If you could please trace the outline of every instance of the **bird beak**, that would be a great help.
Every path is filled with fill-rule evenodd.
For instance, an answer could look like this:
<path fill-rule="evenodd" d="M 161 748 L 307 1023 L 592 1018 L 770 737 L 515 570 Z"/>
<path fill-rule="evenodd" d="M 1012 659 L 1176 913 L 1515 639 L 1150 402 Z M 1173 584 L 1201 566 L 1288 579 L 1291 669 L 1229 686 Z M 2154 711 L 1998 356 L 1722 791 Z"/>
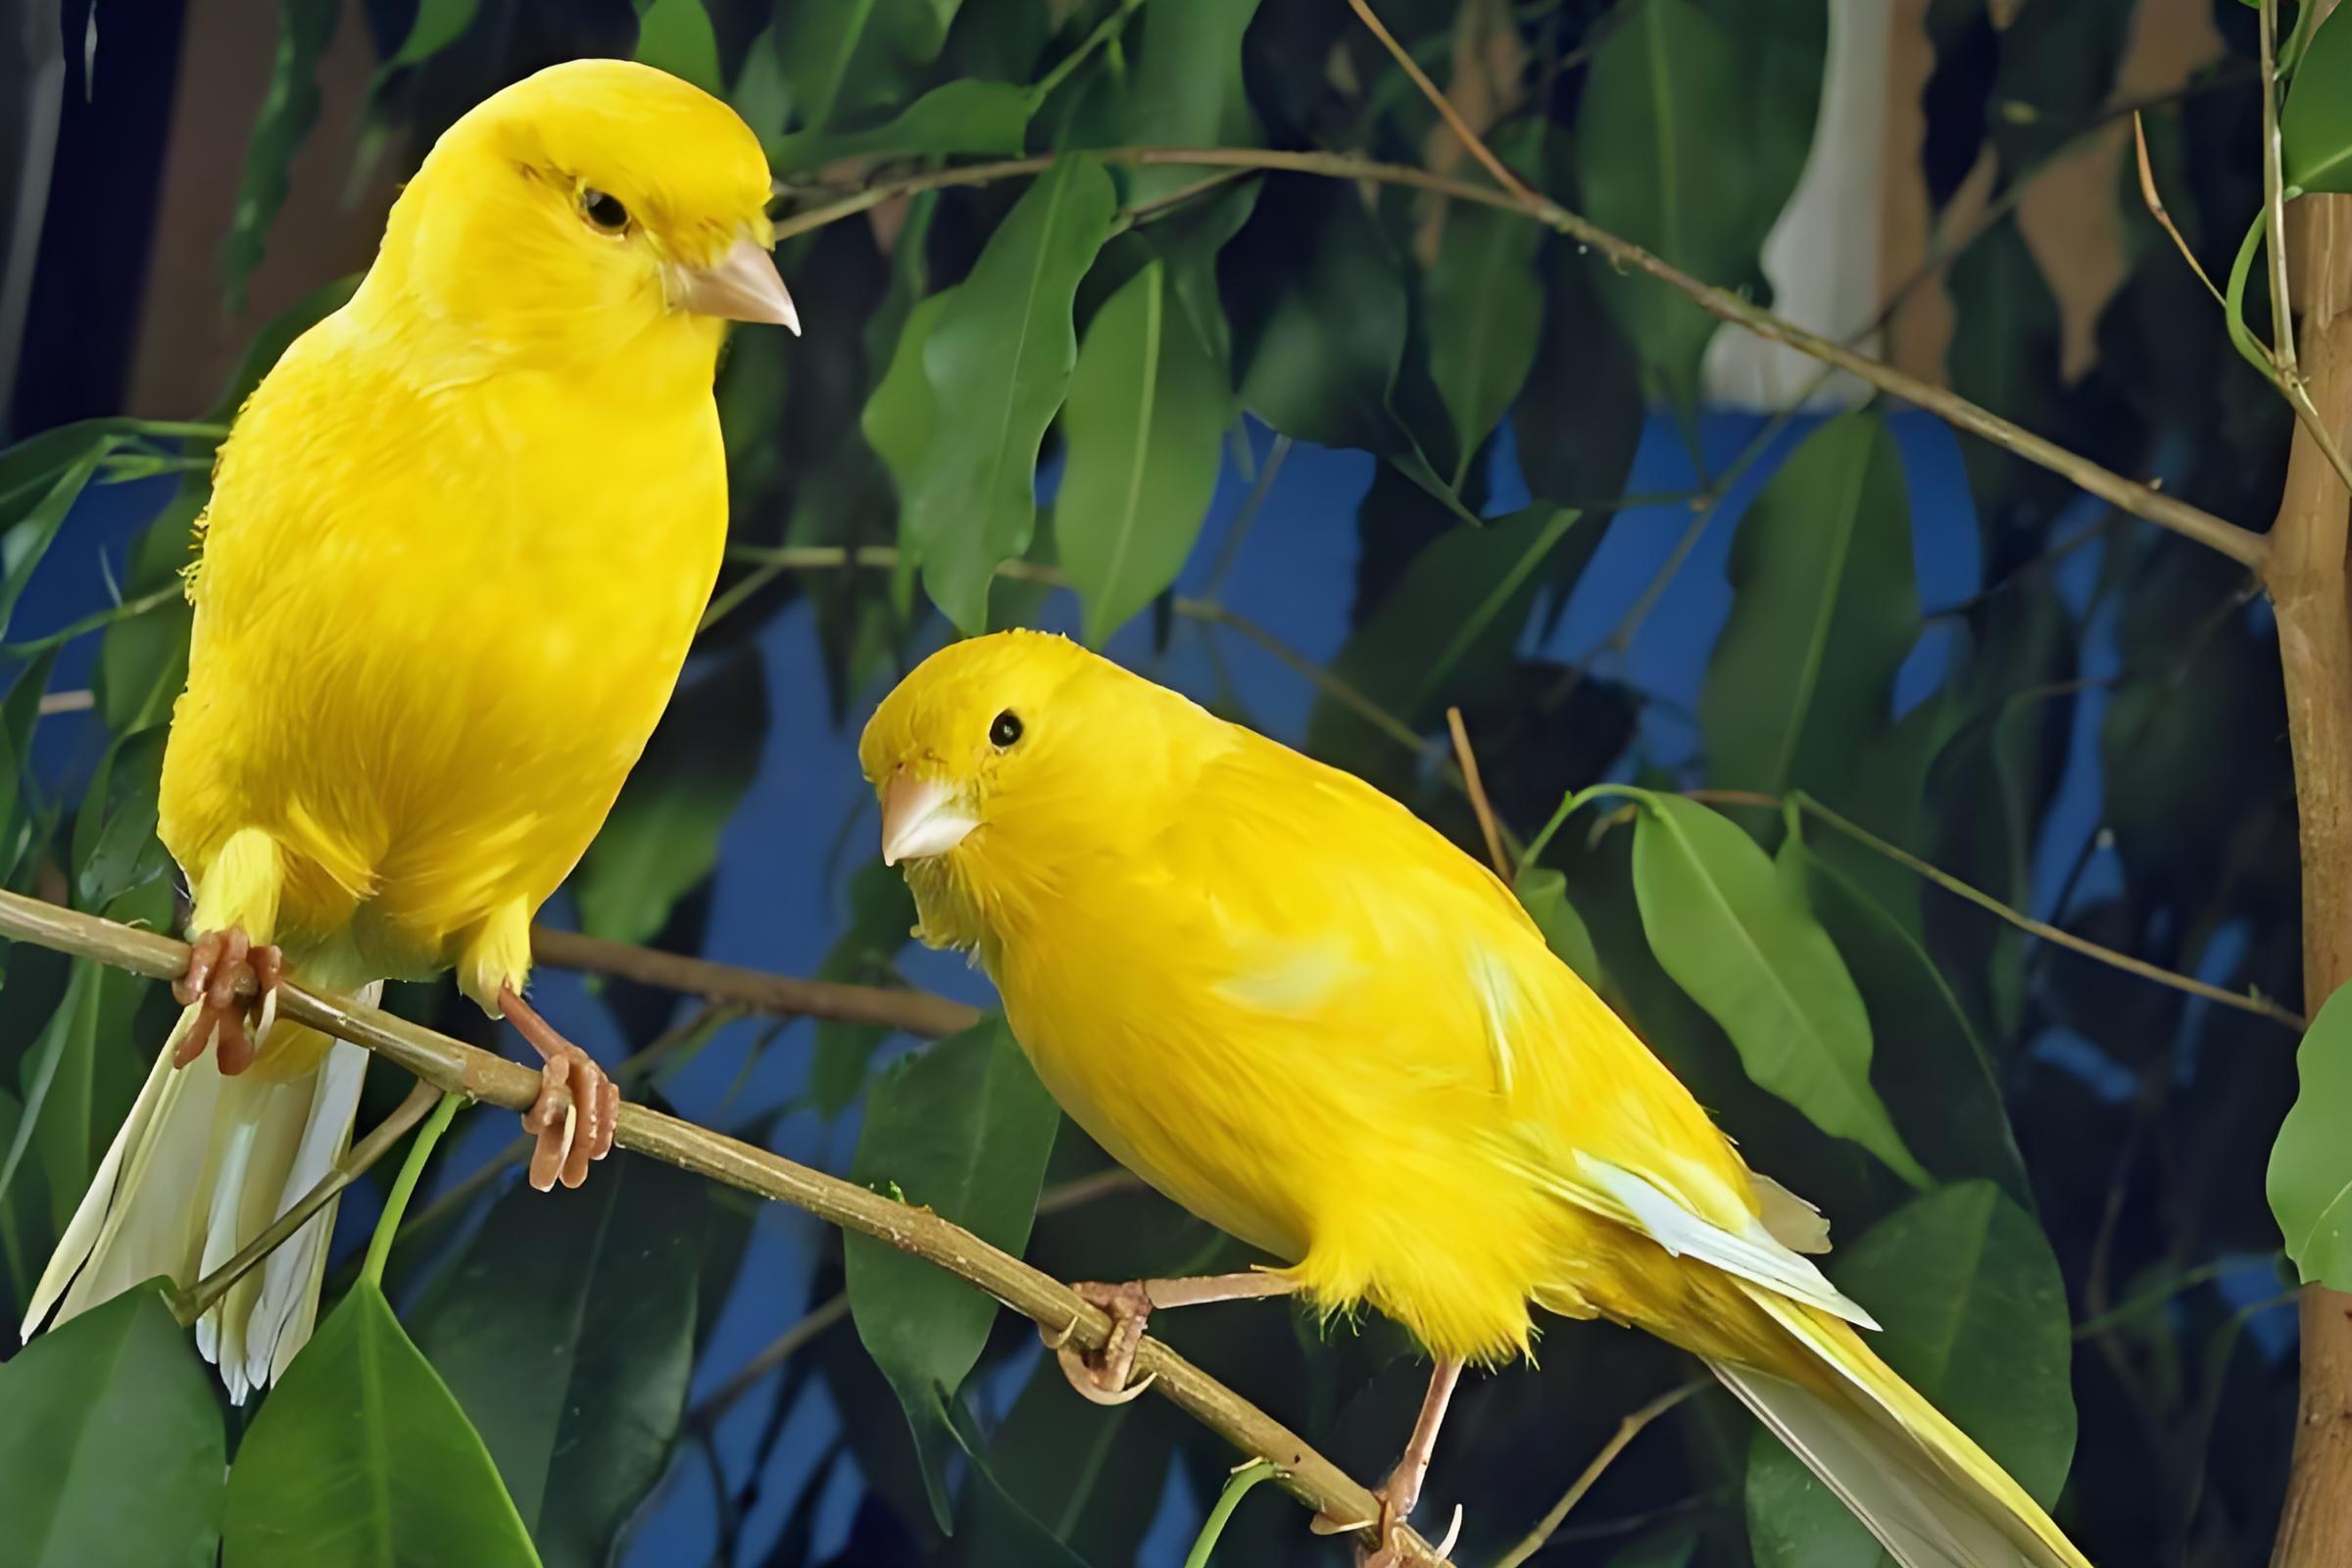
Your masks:
<path fill-rule="evenodd" d="M 783 325 L 797 335 L 802 331 L 797 310 L 767 250 L 748 238 L 737 241 L 719 260 L 706 267 L 680 267 L 673 271 L 676 306 L 694 314 L 741 321 Z"/>
<path fill-rule="evenodd" d="M 893 775 L 882 798 L 882 851 L 885 864 L 894 866 L 902 861 L 944 855 L 957 846 L 980 823 L 958 802 L 948 784 L 916 778 L 902 770 Z"/>

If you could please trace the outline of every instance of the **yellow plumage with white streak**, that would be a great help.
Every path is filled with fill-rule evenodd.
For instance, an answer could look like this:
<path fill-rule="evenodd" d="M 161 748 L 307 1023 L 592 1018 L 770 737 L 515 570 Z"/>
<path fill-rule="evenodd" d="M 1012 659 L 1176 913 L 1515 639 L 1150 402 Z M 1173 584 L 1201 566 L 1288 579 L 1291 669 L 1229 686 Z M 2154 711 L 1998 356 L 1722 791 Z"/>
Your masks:
<path fill-rule="evenodd" d="M 928 944 L 973 949 L 1002 993 L 1010 1027 L 1062 1106 L 1124 1164 L 1200 1216 L 1286 1262 L 1276 1282 L 1331 1312 L 1368 1303 L 1409 1328 L 1442 1369 L 1388 1502 L 1407 1513 L 1455 1365 L 1499 1360 L 1529 1348 L 1532 1307 L 1637 1326 L 1696 1353 L 1841 1496 L 1906 1568 L 2087 1568 L 2084 1560 L 2021 1487 L 1868 1350 L 1855 1327 L 1876 1327 L 1801 1254 L 1827 1245 L 1813 1210 L 1752 1171 L 1674 1076 L 1564 963 L 1501 882 L 1386 796 L 1052 636 L 1011 632 L 954 645 L 925 662 L 881 705 L 861 739 L 860 762 L 883 799 L 886 857 L 906 861 Z"/>
<path fill-rule="evenodd" d="M 444 133 L 392 211 L 378 258 L 349 303 L 294 342 L 243 408 L 221 452 L 189 596 L 195 608 L 188 687 L 176 706 L 163 771 L 160 829 L 194 892 L 193 930 L 277 945 L 294 978 L 347 992 L 456 967 L 461 988 L 494 1014 L 528 979 L 530 918 L 584 852 L 667 701 L 716 572 L 726 533 L 726 475 L 711 383 L 726 318 L 798 323 L 766 254 L 769 173 L 756 137 L 723 103 L 664 74 L 626 62 L 583 61 L 550 69 L 492 97 Z M 224 1261 L 309 1189 L 348 1143 L 366 1054 L 265 1014 L 253 1063 L 225 991 L 191 1003 L 33 1296 L 25 1333 L 162 1272 L 186 1284 Z M 310 1332 L 332 1205 L 207 1313 L 197 1337 L 237 1397 L 279 1373 Z M 221 1050 L 173 1069 L 174 1046 L 219 1027 Z"/>

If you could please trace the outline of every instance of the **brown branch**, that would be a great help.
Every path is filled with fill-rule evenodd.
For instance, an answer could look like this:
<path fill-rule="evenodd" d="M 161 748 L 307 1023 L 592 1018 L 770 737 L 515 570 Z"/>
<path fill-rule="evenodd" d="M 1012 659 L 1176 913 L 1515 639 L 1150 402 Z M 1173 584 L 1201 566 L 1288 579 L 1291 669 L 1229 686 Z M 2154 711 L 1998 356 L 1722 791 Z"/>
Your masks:
<path fill-rule="evenodd" d="M 2300 197 L 2293 205 L 2296 281 L 2304 318 L 2298 358 L 2312 410 L 2295 430 L 2266 580 L 2275 608 L 2295 774 L 2301 859 L 2304 992 L 2311 1008 L 2352 977 L 2352 601 L 2346 555 L 2352 536 L 2352 502 L 2335 457 L 2352 437 L 2352 197 L 2326 195 Z M 2352 1296 L 2313 1283 L 2300 1291 L 2300 1389 L 2286 1495 L 2272 1560 L 2276 1568 L 2333 1568 L 2352 1559 Z M 2315 0 L 2313 14 L 2324 16 L 2328 5 Z"/>
<path fill-rule="evenodd" d="M 535 925 L 532 932 L 533 958 L 552 967 L 629 980 L 759 1013 L 808 1017 L 889 1028 L 923 1038 L 943 1038 L 973 1026 L 983 1015 L 979 1009 L 927 992 L 801 979 Z"/>
<path fill-rule="evenodd" d="M 1518 213 L 1597 251 L 1622 271 L 1640 272 L 1663 284 L 1721 319 L 1816 359 L 2068 479 L 2080 488 L 2127 512 L 2202 543 L 2249 566 L 2261 567 L 2269 545 L 2264 536 L 2101 466 L 1926 380 L 1799 327 L 1723 288 L 1701 282 L 1664 260 L 1535 192 L 1526 196 L 1411 168 L 1334 153 L 1237 148 L 1194 149 L 1126 147 L 1089 153 L 1107 161 L 1131 165 L 1254 169 L 1402 185 Z M 886 181 L 824 207 L 779 220 L 774 228 L 779 240 L 827 225 L 906 193 L 1032 175 L 1052 165 L 1052 157 L 1036 157 L 936 171 Z"/>
<path fill-rule="evenodd" d="M 1625 1416 L 1616 1430 L 1542 1521 L 1508 1553 L 1496 1563 L 1495 1568 L 1516 1568 L 1540 1551 L 1608 1467 L 1645 1427 L 1710 1384 L 1703 1379 L 1686 1383 L 1661 1395 Z"/>
<path fill-rule="evenodd" d="M 1458 765 L 1491 860 L 1496 873 L 1507 883 L 1513 874 L 1502 845 L 1495 817 L 1484 789 L 1477 761 L 1458 707 L 1447 707 L 1446 718 Z"/>
<path fill-rule="evenodd" d="M 1107 1316 L 1063 1284 L 925 1209 L 916 1208 L 731 1138 L 628 1102 L 618 1111 L 616 1144 L 744 1191 L 804 1209 L 831 1224 L 877 1238 L 956 1274 L 1024 1316 L 1090 1350 L 1104 1346 L 1111 1328 Z M 1137 1375 L 1150 1378 L 1154 1391 L 1246 1454 L 1273 1462 L 1283 1487 L 1307 1506 L 1330 1517 L 1375 1519 L 1380 1511 L 1370 1493 L 1282 1424 L 1155 1340 L 1145 1339 L 1136 1360 Z M 288 982 L 279 990 L 279 1014 L 364 1047 L 443 1091 L 518 1111 L 530 1106 L 540 1094 L 540 1073 L 390 1014 Z M 185 971 L 189 948 L 182 942 L 0 890 L 0 935 L 161 980 L 175 978 Z M 1405 1561 L 1423 1568 L 1443 1562 L 1420 1535 L 1399 1533 Z"/>

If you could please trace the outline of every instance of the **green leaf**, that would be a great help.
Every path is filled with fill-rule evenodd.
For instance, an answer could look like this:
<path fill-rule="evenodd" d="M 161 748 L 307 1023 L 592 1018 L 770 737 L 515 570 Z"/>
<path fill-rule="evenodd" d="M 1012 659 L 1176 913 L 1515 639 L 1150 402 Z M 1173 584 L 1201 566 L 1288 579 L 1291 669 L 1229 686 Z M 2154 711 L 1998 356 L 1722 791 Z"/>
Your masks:
<path fill-rule="evenodd" d="M 872 1188 L 889 1189 L 1015 1255 L 1025 1248 L 1048 1156 L 1058 1126 L 1059 1113 L 1000 1016 L 899 1061 L 873 1090 L 852 1167 L 853 1178 Z M 925 1457 L 925 1481 L 941 1530 L 953 1520 L 938 1460 L 945 1452 L 945 1407 L 979 1357 L 998 1307 L 994 1300 L 952 1274 L 877 1240 L 855 1234 L 844 1237 L 847 1290 L 859 1339 L 900 1396 Z"/>
<path fill-rule="evenodd" d="M 635 57 L 639 62 L 663 70 L 717 97 L 725 93 L 716 38 L 703 0 L 640 0 L 639 29 Z"/>
<path fill-rule="evenodd" d="M 14 1568 L 93 1568 L 103 1564 L 137 1564 L 144 1568 L 209 1568 L 217 1559 L 227 1459 L 223 1426 L 212 1385 L 158 1283 L 126 1292 L 32 1341 L 0 1371 L 0 1471 L 10 1501 L 4 1558 Z"/>
<path fill-rule="evenodd" d="M 1242 43 L 1260 0 L 1183 0 L 1182 4 L 1146 6 L 1131 24 L 1127 42 L 1134 59 L 1132 77 L 1115 96 L 1115 116 L 1125 145 L 1155 147 L 1223 147 L 1258 145 L 1260 133 L 1244 88 Z M 1128 186 L 1130 207 L 1144 205 L 1200 180 L 1209 171 L 1175 167 L 1133 170 Z"/>
<path fill-rule="evenodd" d="M 2292 78 L 2279 122 L 2283 184 L 2309 192 L 2352 193 L 2352 27 L 2331 12 L 2318 26 Z"/>
<path fill-rule="evenodd" d="M 481 1441 L 434 1370 L 403 1332 L 377 1285 L 363 1278 L 320 1325 L 270 1395 L 243 1439 L 227 1483 L 224 1559 L 242 1568 L 392 1568 L 430 1563 L 464 1563 L 472 1568 L 537 1564 L 540 1560 Z M 512 1375 L 529 1378 L 536 1369 L 517 1365 Z"/>
<path fill-rule="evenodd" d="M 1599 299 L 1593 273 L 1606 265 L 1563 240 L 1553 240 L 1544 268 L 1544 310 L 1534 365 L 1511 413 L 1520 467 L 1534 495 L 1571 506 L 1621 495 L 1625 489 L 1646 417 L 1636 350 Z"/>
<path fill-rule="evenodd" d="M 1709 757 L 1709 781 L 1719 787 L 1779 793 L 1794 786 L 1829 795 L 1848 771 L 1857 740 L 1884 726 L 1896 671 L 1918 636 L 1912 542 L 1900 457 L 1879 417 L 1856 414 L 1827 422 L 1788 458 L 1740 518 L 1728 569 L 1735 595 L 1732 614 L 1710 660 L 1698 707 Z"/>
<path fill-rule="evenodd" d="M 2297 1050 L 2298 1091 L 2270 1154 L 2267 1181 L 2269 1201 L 2302 1284 L 2321 1283 L 2337 1290 L 2352 1289 L 2352 1143 L 2343 1133 L 2352 1123 L 2352 986 L 2342 986 L 2332 993 L 2312 1022 Z"/>
<path fill-rule="evenodd" d="M 2030 1210 L 2034 1200 L 1988 1054 L 1957 999 L 1922 944 L 1846 873 L 1820 856 L 1804 839 L 1792 834 L 1784 841 L 1777 860 L 1780 873 L 1797 888 L 1852 971 L 1880 1049 L 1875 1066 L 1892 1119 L 1928 1168 L 1945 1179 L 1980 1178 L 1995 1182 L 2010 1199 Z"/>
<path fill-rule="evenodd" d="M 923 350 L 956 291 L 953 286 L 917 300 L 909 308 L 883 375 L 861 412 L 860 426 L 866 440 L 888 468 L 902 496 L 910 494 L 938 426 L 938 404 L 923 368 Z"/>
<path fill-rule="evenodd" d="M 55 661 L 54 649 L 20 667 L 0 703 L 0 886 L 10 885 L 23 855 L 29 820 L 20 820 L 20 797 L 30 778 L 28 763 L 31 737 Z"/>
<path fill-rule="evenodd" d="M 1531 864 L 1522 866 L 1516 880 L 1514 893 L 1544 934 L 1548 948 L 1596 991 L 1602 983 L 1602 968 L 1588 926 L 1568 898 L 1565 875 L 1560 871 Z"/>
<path fill-rule="evenodd" d="M 1412 728 L 1434 721 L 1447 694 L 1482 689 L 1499 677 L 1526 623 L 1536 593 L 1561 552 L 1589 552 L 1600 530 L 1576 528 L 1579 513 L 1540 503 L 1480 529 L 1451 529 L 1423 548 L 1370 616 L 1359 624 L 1331 665 L 1332 673 Z M 1329 695 L 1319 698 L 1308 721 L 1308 748 L 1319 756 L 1349 757 L 1364 749 L 1366 719 Z"/>
<path fill-rule="evenodd" d="M 917 914 L 903 874 L 877 860 L 867 860 L 851 877 L 849 887 L 850 922 L 816 971 L 816 978 L 840 983 L 873 985 L 896 983 L 895 957 L 907 942 Z M 819 1112 L 830 1119 L 853 1103 L 864 1082 L 867 1062 L 890 1031 L 882 1027 L 820 1018 L 816 1023 L 810 1069 L 810 1095 Z"/>
<path fill-rule="evenodd" d="M 0 534 L 0 637 L 4 637 L 16 604 L 99 464 L 118 444 L 111 435 L 96 438 L 74 461 L 63 468 L 36 504 Z"/>
<path fill-rule="evenodd" d="M 808 130 L 778 138 L 769 151 L 770 166 L 778 174 L 816 168 L 848 158 L 883 153 L 894 159 L 932 156 L 1018 157 L 1022 151 L 1033 104 L 1029 89 L 1007 82 L 957 79 L 931 89 L 896 116 L 870 128 L 853 131 Z"/>
<path fill-rule="evenodd" d="M 44 1171 L 51 1183 L 52 1227 L 61 1235 L 76 1206 L 91 1166 L 87 1159 L 89 1085 L 93 1069 L 103 968 L 90 960 L 75 960 L 66 992 L 21 1066 L 23 1112 L 0 1168 L 0 1199 L 6 1196 L 27 1149 L 38 1139 Z M 48 1105 L 54 1090 L 59 1105 Z M 86 1157 L 73 1158 L 76 1147 Z"/>
<path fill-rule="evenodd" d="M 416 65 L 434 56 L 459 39 L 470 27 L 480 0 L 418 0 L 406 36 L 378 74 L 376 87 L 380 87 L 383 77 L 399 68 Z"/>
<path fill-rule="evenodd" d="M 1246 409 L 1283 434 L 1319 445 L 1359 448 L 1383 457 L 1469 523 L 1477 523 L 1392 409 L 1392 399 L 1404 376 L 1410 305 L 1402 274 L 1387 241 L 1350 191 L 1276 185 L 1276 201 L 1259 203 L 1258 222 L 1267 226 L 1241 270 L 1275 267 L 1270 295 L 1252 300 L 1243 338 L 1241 399 Z"/>
<path fill-rule="evenodd" d="M 716 863 L 720 835 L 757 774 L 767 710 L 764 679 L 756 649 L 746 645 L 678 691 L 574 875 L 573 891 L 582 929 L 593 935 L 640 945 L 661 932 L 677 901 L 709 877 Z"/>
<path fill-rule="evenodd" d="M 2032 1218 L 1988 1182 L 1968 1182 L 1921 1196 L 1832 1254 L 1828 1271 L 1837 1285 L 1886 1325 L 1870 1343 L 1891 1368 L 1966 1432 L 2039 1503 L 2049 1505 L 2062 1488 L 2074 1449 L 2078 1422 L 2071 1392 L 2072 1333 L 2062 1276 L 2048 1243 Z M 1760 1568 L 1853 1568 L 1886 1560 L 1861 1525 L 1778 1441 L 1759 1431 L 1750 1448 L 1746 1499 L 1752 1545 Z"/>
<path fill-rule="evenodd" d="M 1055 505 L 1057 556 L 1083 602 L 1086 639 L 1097 647 L 1174 581 L 1200 532 L 1219 474 L 1230 397 L 1216 365 L 1174 308 L 1165 264 L 1155 261 L 1145 267 L 1097 313 L 1078 355 L 1064 422 L 1066 464 Z"/>
<path fill-rule="evenodd" d="M 1146 1399 L 1107 1409 L 1072 1397 L 1057 1361 L 1049 1355 L 1040 1360 L 990 1439 L 989 1462 L 992 1475 L 1006 1495 L 1036 1518 L 1050 1535 L 1089 1561 L 1104 1565 L 1134 1563 L 1153 1521 L 1176 1448 L 1189 1430 L 1183 1417 L 1160 1401 Z M 969 1560 L 976 1564 L 990 1561 L 975 1547 Z"/>
<path fill-rule="evenodd" d="M 1475 204 L 1457 203 L 1447 212 L 1435 262 L 1428 273 L 1424 291 L 1433 378 L 1453 424 L 1457 457 L 1450 480 L 1458 489 L 1483 442 L 1498 423 L 1529 376 L 1542 335 L 1533 328 L 1545 307 L 1534 265 L 1545 231 L 1519 214 Z"/>
<path fill-rule="evenodd" d="M 628 1154 L 606 1163 L 582 1189 L 542 1195 L 516 1185 L 496 1204 L 450 1277 L 414 1320 L 416 1343 L 479 1432 L 522 1519 L 550 1567 L 599 1568 L 610 1560 L 618 1533 L 663 1473 L 676 1439 L 691 1371 L 706 1198 L 699 1180 L 654 1159 Z"/>
<path fill-rule="evenodd" d="M 334 35 L 343 7 L 340 0 L 280 0 L 277 41 L 270 80 L 248 143 L 243 175 L 222 259 L 231 313 L 244 309 L 246 281 L 265 254 L 267 233 L 290 190 L 289 169 L 297 151 L 317 122 L 322 102 L 318 83 L 319 63 Z M 426 21 L 421 10 L 416 24 Z"/>
<path fill-rule="evenodd" d="M 804 129 L 829 127 L 841 112 L 853 114 L 896 99 L 917 68 L 937 58 L 961 0 L 797 0 L 777 12 L 776 46 Z"/>
<path fill-rule="evenodd" d="M 117 738 L 95 770 L 74 829 L 74 906 L 89 912 L 98 912 L 117 898 L 169 872 L 172 859 L 158 837 L 160 775 L 170 727 L 160 723 Z"/>
<path fill-rule="evenodd" d="M 1870 1081 L 1872 1035 L 1861 996 L 1827 933 L 1746 832 L 1716 812 L 1678 796 L 1643 793 L 1636 831 L 1633 873 L 1644 931 L 1660 965 L 1730 1036 L 1751 1080 L 1799 1109 L 1826 1133 L 1859 1142 L 1914 1186 L 1929 1186 L 1929 1178 L 1902 1142 Z"/>
<path fill-rule="evenodd" d="M 1064 158 L 1038 178 L 995 231 L 921 346 L 922 366 L 935 408 L 958 410 L 962 417 L 939 421 L 903 495 L 902 549 L 919 562 L 925 589 L 951 620 L 969 635 L 986 628 L 989 587 L 998 564 L 1026 553 L 1035 527 L 1035 464 L 1045 434 L 1066 394 L 1077 354 L 1073 313 L 1077 285 L 1107 235 L 1117 199 L 1107 173 L 1092 159 Z"/>
<path fill-rule="evenodd" d="M 1590 219 L 1703 280 L 1734 287 L 1756 274 L 1758 252 L 1801 172 L 1820 97 L 1820 67 L 1826 32 L 1825 8 L 1707 7 L 1687 0 L 1636 0 L 1631 14 L 1595 50 L 1574 135 L 1576 180 Z M 1701 359 L 1719 322 L 1646 276 L 1601 271 L 1598 284 L 1663 392 L 1685 408 L 1695 400 Z"/>

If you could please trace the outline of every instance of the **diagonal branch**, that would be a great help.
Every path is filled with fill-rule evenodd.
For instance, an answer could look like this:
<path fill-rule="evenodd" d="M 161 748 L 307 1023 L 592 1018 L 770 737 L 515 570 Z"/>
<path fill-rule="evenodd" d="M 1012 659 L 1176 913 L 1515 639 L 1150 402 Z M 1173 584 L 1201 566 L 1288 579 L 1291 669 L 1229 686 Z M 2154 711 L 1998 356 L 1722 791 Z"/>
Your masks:
<path fill-rule="evenodd" d="M 2066 478 L 2080 488 L 2127 512 L 2197 541 L 2250 567 L 2261 568 L 2268 555 L 2265 536 L 2094 464 L 1949 391 L 1798 326 L 1726 290 L 1700 281 L 1647 251 L 1535 192 L 1522 197 L 1494 187 L 1338 153 L 1238 148 L 1196 149 L 1125 147 L 1094 151 L 1087 155 L 1128 165 L 1248 169 L 1304 173 L 1412 187 L 1521 214 L 1598 252 L 1621 270 L 1640 272 L 1678 292 L 1713 316 L 1820 361 Z M 1050 157 L 1034 157 L 925 172 L 879 183 L 820 208 L 783 218 L 774 224 L 778 242 L 858 214 L 901 195 L 954 186 L 975 185 L 1037 173 L 1054 162 Z"/>
<path fill-rule="evenodd" d="M 552 967 L 628 980 L 760 1013 L 809 1017 L 889 1028 L 923 1038 L 943 1038 L 973 1026 L 983 1015 L 978 1009 L 932 993 L 796 978 L 542 926 L 532 927 L 534 960 Z"/>
<path fill-rule="evenodd" d="M 1110 1319 L 1070 1288 L 936 1215 L 640 1104 L 623 1102 L 614 1139 L 619 1146 L 764 1198 L 798 1206 L 836 1226 L 875 1237 L 956 1274 L 1028 1318 L 1092 1350 L 1107 1342 Z M 1289 1429 L 1160 1343 L 1145 1339 L 1135 1368 L 1160 1395 L 1248 1455 L 1272 1461 L 1282 1486 L 1305 1505 L 1331 1517 L 1376 1519 L 1379 1505 L 1367 1491 Z M 539 1097 L 540 1073 L 377 1009 L 289 984 L 280 987 L 279 1014 L 373 1051 L 442 1091 L 519 1111 Z M 185 971 L 188 946 L 172 939 L 0 890 L 0 934 L 155 979 L 173 979 Z M 1420 1536 L 1401 1532 L 1405 1562 L 1423 1568 L 1445 1563 Z"/>

